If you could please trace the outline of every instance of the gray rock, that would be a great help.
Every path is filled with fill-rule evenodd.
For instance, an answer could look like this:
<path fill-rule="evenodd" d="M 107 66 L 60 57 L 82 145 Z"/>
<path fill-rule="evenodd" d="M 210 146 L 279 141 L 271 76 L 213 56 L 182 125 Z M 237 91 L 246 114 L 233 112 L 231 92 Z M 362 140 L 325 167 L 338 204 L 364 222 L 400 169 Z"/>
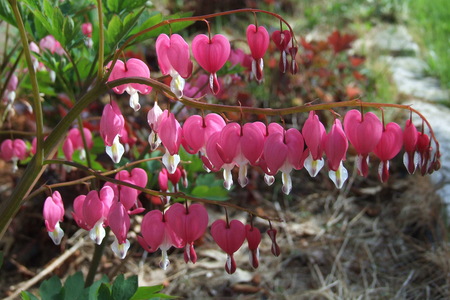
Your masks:
<path fill-rule="evenodd" d="M 405 26 L 401 25 L 382 24 L 376 26 L 363 37 L 359 39 L 352 45 L 356 52 L 365 52 L 367 53 L 375 51 L 383 52 L 387 52 L 391 54 L 402 55 L 402 54 L 417 55 L 419 52 L 419 46 L 414 42 L 412 37 L 409 33 Z"/>

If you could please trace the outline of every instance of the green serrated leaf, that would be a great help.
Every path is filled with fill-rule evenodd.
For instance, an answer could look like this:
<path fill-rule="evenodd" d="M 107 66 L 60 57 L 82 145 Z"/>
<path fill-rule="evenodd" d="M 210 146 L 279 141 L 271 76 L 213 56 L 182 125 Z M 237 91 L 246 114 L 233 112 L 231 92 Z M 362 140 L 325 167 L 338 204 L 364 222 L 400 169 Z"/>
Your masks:
<path fill-rule="evenodd" d="M 42 283 L 39 289 L 39 293 L 40 293 L 42 299 L 51 300 L 56 299 L 54 300 L 59 300 L 59 297 L 61 289 L 62 288 L 60 280 L 57 276 L 54 276 L 49 279 L 43 282 Z"/>
<path fill-rule="evenodd" d="M 39 300 L 39 298 L 38 298 L 32 294 L 27 291 L 22 291 L 20 295 L 21 295 L 21 299 L 24 300 Z"/>
<path fill-rule="evenodd" d="M 71 300 L 82 299 L 79 297 L 83 294 L 84 288 L 84 281 L 83 276 L 81 272 L 76 272 L 76 273 L 68 277 L 64 285 L 64 300 Z"/>
<path fill-rule="evenodd" d="M 99 300 L 115 300 L 111 294 L 111 293 L 110 289 L 108 285 L 104 283 L 101 283 L 100 288 L 99 286 L 97 297 L 96 299 Z"/>
<path fill-rule="evenodd" d="M 132 276 L 127 279 L 124 279 L 124 275 L 120 274 L 116 279 L 112 287 L 112 295 L 114 299 L 115 300 L 128 300 L 131 298 L 138 288 L 138 280 L 137 276 Z"/>
<path fill-rule="evenodd" d="M 164 286 L 162 285 L 155 285 L 157 286 L 152 286 L 140 287 L 136 290 L 135 294 L 129 299 L 132 300 L 145 300 L 150 298 L 153 297 L 156 292 L 158 292 L 163 289 Z"/>

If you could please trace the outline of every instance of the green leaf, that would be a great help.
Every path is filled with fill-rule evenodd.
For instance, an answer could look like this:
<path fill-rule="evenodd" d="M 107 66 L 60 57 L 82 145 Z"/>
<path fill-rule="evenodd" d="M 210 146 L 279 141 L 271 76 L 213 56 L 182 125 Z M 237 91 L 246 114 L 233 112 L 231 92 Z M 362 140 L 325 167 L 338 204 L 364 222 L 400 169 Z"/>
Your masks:
<path fill-rule="evenodd" d="M 107 276 L 105 275 L 103 275 L 103 276 L 100 280 L 96 281 L 89 287 L 83 292 L 83 296 L 82 299 L 95 300 L 99 299 L 98 298 L 98 293 L 99 289 L 102 284 L 108 284 L 109 280 Z"/>
<path fill-rule="evenodd" d="M 4 20 L 10 24 L 14 26 L 16 26 L 16 22 L 14 18 L 14 16 L 8 3 L 8 1 L 0 1 L 0 19 Z"/>
<path fill-rule="evenodd" d="M 223 201 L 229 199 L 227 190 L 220 186 L 213 186 L 213 187 L 205 185 L 196 185 L 191 192 L 191 195 L 195 197 L 208 199 L 211 200 Z"/>
<path fill-rule="evenodd" d="M 80 297 L 82 294 L 84 290 L 84 281 L 83 276 L 81 272 L 76 272 L 76 273 L 68 277 L 64 285 L 64 300 L 72 300 L 81 299 Z"/>
<path fill-rule="evenodd" d="M 57 276 L 54 276 L 49 279 L 43 282 L 40 287 L 39 289 L 39 293 L 40 293 L 42 299 L 48 300 L 52 300 L 53 299 L 58 300 L 60 299 L 59 295 L 60 295 L 61 288 L 62 288 L 60 280 Z"/>
<path fill-rule="evenodd" d="M 157 293 L 152 295 L 152 299 L 176 299 L 180 297 L 177 296 L 172 296 L 160 293 Z"/>
<path fill-rule="evenodd" d="M 155 286 L 139 287 L 136 291 L 134 295 L 129 299 L 132 300 L 144 300 L 154 297 L 154 293 L 158 292 L 163 289 L 164 286 L 162 285 L 157 285 Z"/>
<path fill-rule="evenodd" d="M 137 276 L 132 276 L 128 279 L 124 279 L 124 275 L 120 274 L 115 280 L 113 285 L 112 288 L 112 295 L 114 300 L 129 300 L 133 295 L 138 288 L 138 280 Z"/>
<path fill-rule="evenodd" d="M 119 9 L 119 0 L 107 0 L 107 8 L 110 12 L 117 13 Z"/>
<path fill-rule="evenodd" d="M 115 300 L 111 294 L 111 293 L 110 289 L 108 285 L 104 283 L 101 283 L 100 288 L 99 286 L 97 297 L 96 299 L 99 300 Z"/>
<path fill-rule="evenodd" d="M 106 35 L 106 42 L 109 46 L 109 50 L 113 50 L 114 46 L 118 41 L 120 36 L 123 29 L 123 24 L 120 18 L 116 15 L 114 15 L 110 21 L 107 28 Z"/>
<path fill-rule="evenodd" d="M 27 291 L 23 291 L 22 290 L 21 295 L 22 300 L 39 300 L 39 298 L 38 298 L 32 294 Z"/>

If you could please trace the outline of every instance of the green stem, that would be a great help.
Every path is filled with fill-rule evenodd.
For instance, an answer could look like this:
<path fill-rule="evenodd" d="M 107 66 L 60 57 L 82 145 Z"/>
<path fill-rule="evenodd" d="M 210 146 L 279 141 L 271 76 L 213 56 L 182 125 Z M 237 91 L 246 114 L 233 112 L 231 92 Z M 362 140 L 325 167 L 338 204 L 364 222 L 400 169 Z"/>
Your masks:
<path fill-rule="evenodd" d="M 26 31 L 17 4 L 17 0 L 9 0 L 16 20 L 22 43 L 23 49 L 27 63 L 29 75 L 32 87 L 33 97 L 33 108 L 35 116 L 36 124 L 37 148 L 35 158 L 37 167 L 41 166 L 44 158 L 43 147 L 43 116 L 41 104 L 41 99 L 39 93 L 39 89 L 36 74 L 34 69 Z"/>
<path fill-rule="evenodd" d="M 105 230 L 105 236 L 101 244 L 99 245 L 95 245 L 95 248 L 93 256 L 86 279 L 85 283 L 85 287 L 88 287 L 92 285 L 95 276 L 103 254 L 108 238 L 110 230 L 109 226 Z"/>
<path fill-rule="evenodd" d="M 101 0 L 97 0 L 97 5 L 99 24 L 99 39 L 98 60 L 98 80 L 101 80 L 103 76 L 104 53 L 104 31 L 102 6 L 102 2 Z"/>

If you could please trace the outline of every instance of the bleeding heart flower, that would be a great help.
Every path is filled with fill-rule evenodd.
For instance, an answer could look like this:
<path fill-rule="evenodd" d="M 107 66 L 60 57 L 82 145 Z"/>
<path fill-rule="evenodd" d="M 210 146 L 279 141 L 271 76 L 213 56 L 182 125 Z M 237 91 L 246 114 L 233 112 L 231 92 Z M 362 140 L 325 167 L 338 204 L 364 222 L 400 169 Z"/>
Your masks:
<path fill-rule="evenodd" d="M 166 270 L 170 262 L 168 258 L 167 251 L 169 249 L 173 246 L 177 248 L 181 248 L 181 239 L 174 233 L 162 212 L 158 210 L 152 210 L 145 215 L 141 224 L 141 229 L 142 237 L 138 236 L 138 241 L 145 250 L 149 252 L 154 252 L 161 248 L 162 255 L 162 259 L 160 263 L 160 267 L 165 270 Z"/>
<path fill-rule="evenodd" d="M 267 50 L 269 45 L 270 39 L 269 35 L 266 29 L 262 26 L 257 27 L 253 24 L 250 24 L 247 28 L 246 34 L 252 57 L 253 57 L 252 66 L 252 71 L 254 75 L 258 82 L 261 82 L 263 78 L 263 68 L 264 64 L 263 62 L 263 58 Z"/>
<path fill-rule="evenodd" d="M 432 150 L 429 136 L 425 133 L 421 132 L 418 132 L 417 151 L 419 154 L 419 165 L 422 176 L 426 174 L 428 170 L 428 164 L 431 157 L 431 150 Z"/>
<path fill-rule="evenodd" d="M 338 119 L 335 119 L 334 123 L 330 131 L 326 136 L 324 140 L 324 150 L 327 157 L 327 163 L 329 170 L 329 177 L 334 183 L 337 188 L 342 188 L 343 184 L 348 177 L 348 172 L 343 166 L 342 161 L 345 160 L 348 147 L 348 142 L 341 123 Z"/>
<path fill-rule="evenodd" d="M 197 256 L 193 246 L 194 241 L 200 238 L 204 233 L 208 225 L 208 214 L 204 206 L 197 204 L 192 204 L 191 206 L 187 207 L 179 203 L 175 203 L 167 210 L 165 214 L 167 221 L 174 232 L 181 240 L 181 246 L 184 247 L 184 259 L 187 264 L 191 260 L 194 264 L 197 260 Z"/>
<path fill-rule="evenodd" d="M 174 173 L 180 160 L 178 153 L 182 138 L 182 130 L 180 125 L 178 121 L 173 114 L 166 110 L 165 110 L 161 116 L 160 123 L 158 129 L 158 134 L 163 144 L 166 149 L 166 151 L 162 159 L 163 163 L 167 169 L 170 174 Z"/>
<path fill-rule="evenodd" d="M 405 152 L 403 157 L 403 161 L 406 168 L 409 173 L 413 174 L 419 163 L 420 157 L 417 151 L 416 151 L 419 133 L 413 123 L 408 119 L 405 126 L 403 137 L 403 141 Z"/>
<path fill-rule="evenodd" d="M 267 234 L 268 234 L 272 242 L 271 251 L 273 255 L 278 257 L 281 253 L 280 248 L 277 243 L 276 240 L 277 230 L 271 227 L 269 228 L 271 229 L 267 230 Z"/>
<path fill-rule="evenodd" d="M 69 132 L 64 142 L 62 149 L 64 153 L 66 160 L 72 161 L 73 152 L 80 149 L 80 159 L 84 159 L 86 154 L 85 151 L 83 139 L 80 130 L 77 128 L 72 128 Z M 89 149 L 93 147 L 92 132 L 87 128 L 83 128 L 83 131 L 86 142 L 86 144 Z"/>
<path fill-rule="evenodd" d="M 161 34 L 156 41 L 156 51 L 161 72 L 165 75 L 170 75 L 172 79 L 170 86 L 173 93 L 179 98 L 183 96 L 183 91 L 185 83 L 185 79 L 191 75 L 193 66 L 190 57 L 189 46 L 181 36 L 177 34 L 174 34 L 169 37 L 165 34 Z"/>
<path fill-rule="evenodd" d="M 144 62 L 140 60 L 135 58 L 131 58 L 125 63 L 120 60 L 116 61 L 107 82 L 123 78 L 134 77 L 139 77 L 150 78 L 150 71 L 148 67 Z M 137 111 L 140 109 L 139 98 L 138 92 L 145 95 L 150 93 L 153 88 L 144 84 L 132 83 L 127 84 L 123 84 L 113 88 L 113 91 L 118 94 L 122 94 L 126 91 L 130 96 L 130 107 Z M 110 68 L 112 62 L 107 64 L 107 68 Z"/>
<path fill-rule="evenodd" d="M 91 239 L 99 245 L 102 241 L 105 236 L 105 231 L 103 227 L 107 222 L 107 218 L 109 210 L 114 198 L 114 192 L 112 188 L 108 186 L 104 186 L 99 192 L 94 190 L 88 193 L 83 203 L 83 219 L 85 220 L 87 227 L 90 231 L 89 235 Z"/>
<path fill-rule="evenodd" d="M 378 171 L 378 175 L 381 182 L 386 182 L 389 177 L 389 160 L 393 159 L 400 151 L 402 147 L 403 143 L 403 133 L 401 127 L 396 123 L 392 122 L 387 124 L 383 130 L 381 137 L 379 142 L 373 151 L 376 156 L 381 160 Z"/>
<path fill-rule="evenodd" d="M 344 119 L 344 128 L 346 135 L 358 154 L 357 161 L 357 168 L 359 174 L 365 177 L 368 175 L 368 171 L 369 153 L 372 152 L 379 142 L 382 134 L 383 128 L 382 124 L 378 117 L 370 111 L 363 116 L 361 112 L 357 110 L 350 110 L 346 115 Z"/>
<path fill-rule="evenodd" d="M 279 63 L 279 68 L 282 73 L 285 73 L 287 69 L 287 61 L 288 45 L 290 44 L 291 40 L 291 34 L 289 30 L 280 31 L 278 30 L 272 33 L 272 39 L 275 44 L 280 51 L 281 51 Z"/>
<path fill-rule="evenodd" d="M 111 158 L 115 163 L 119 163 L 123 154 L 125 150 L 122 144 L 120 143 L 119 138 L 125 124 L 125 121 L 120 109 L 114 101 L 112 101 L 106 105 L 103 111 L 102 116 L 100 122 L 100 134 L 104 141 L 106 148 L 106 152 Z"/>
<path fill-rule="evenodd" d="M 201 67 L 210 73 L 209 84 L 210 88 L 214 95 L 218 94 L 220 90 L 220 86 L 216 74 L 223 66 L 227 61 L 230 54 L 230 44 L 228 40 L 225 36 L 218 34 L 210 38 L 204 34 L 200 34 L 195 37 L 192 43 L 192 47 L 193 55 Z"/>
<path fill-rule="evenodd" d="M 138 199 L 138 196 L 141 192 L 134 188 L 121 185 L 118 185 L 108 182 L 104 185 L 111 187 L 114 191 L 115 201 L 119 201 L 125 208 L 129 214 L 137 214 L 142 212 L 145 210 L 142 205 Z M 115 179 L 122 181 L 144 188 L 146 187 L 148 181 L 148 177 L 146 171 L 140 168 L 133 168 L 130 173 L 126 170 L 122 170 L 115 175 Z"/>
<path fill-rule="evenodd" d="M 12 167 L 12 173 L 16 172 L 18 168 L 17 165 L 18 160 L 24 160 L 27 156 L 27 148 L 26 144 L 23 140 L 19 139 L 12 140 L 10 139 L 6 139 L 1 143 L 0 148 L 0 156 L 3 160 L 8 161 L 12 161 L 13 166 Z"/>
<path fill-rule="evenodd" d="M 89 231 L 90 229 L 84 219 L 83 210 L 83 205 L 86 198 L 86 195 L 79 195 L 74 199 L 73 204 L 72 218 L 73 217 L 79 227 Z"/>
<path fill-rule="evenodd" d="M 187 152 L 191 154 L 197 154 L 200 150 L 203 154 L 206 153 L 206 144 L 212 134 L 219 132 L 226 126 L 225 122 L 221 116 L 215 113 L 211 113 L 203 117 L 196 115 L 191 116 L 184 122 L 183 127 L 183 137 L 182 142 L 183 146 Z"/>
<path fill-rule="evenodd" d="M 63 221 L 64 214 L 65 212 L 64 207 L 60 193 L 56 190 L 51 197 L 47 197 L 44 203 L 43 211 L 43 215 L 48 233 L 55 245 L 59 245 L 64 235 L 64 231 L 61 228 L 59 222 Z"/>
<path fill-rule="evenodd" d="M 130 246 L 130 242 L 127 238 L 127 234 L 129 230 L 130 226 L 130 218 L 125 207 L 119 202 L 115 201 L 111 206 L 107 217 L 108 223 L 111 229 L 115 236 L 115 240 L 111 246 L 113 251 L 119 258 L 124 259 Z"/>
<path fill-rule="evenodd" d="M 223 251 L 227 253 L 227 258 L 225 266 L 226 273 L 233 274 L 236 270 L 236 263 L 234 259 L 233 255 L 242 245 L 246 238 L 246 232 L 244 224 L 238 220 L 232 220 L 229 224 L 223 220 L 216 220 L 211 226 L 211 234 L 213 238 L 218 245 Z"/>
<path fill-rule="evenodd" d="M 326 136 L 326 132 L 324 126 L 320 121 L 318 116 L 314 111 L 310 111 L 309 116 L 304 125 L 302 129 L 302 134 L 307 148 L 305 151 L 309 153 L 304 163 L 304 165 L 311 177 L 315 177 L 322 168 L 324 164 L 323 155 L 324 140 Z"/>
<path fill-rule="evenodd" d="M 246 234 L 246 238 L 248 243 L 248 247 L 250 251 L 249 254 L 249 259 L 251 264 L 253 268 L 258 268 L 259 264 L 259 245 L 261 241 L 261 234 L 258 228 L 252 226 L 252 225 L 248 224 L 246 225 L 245 226 Z"/>

